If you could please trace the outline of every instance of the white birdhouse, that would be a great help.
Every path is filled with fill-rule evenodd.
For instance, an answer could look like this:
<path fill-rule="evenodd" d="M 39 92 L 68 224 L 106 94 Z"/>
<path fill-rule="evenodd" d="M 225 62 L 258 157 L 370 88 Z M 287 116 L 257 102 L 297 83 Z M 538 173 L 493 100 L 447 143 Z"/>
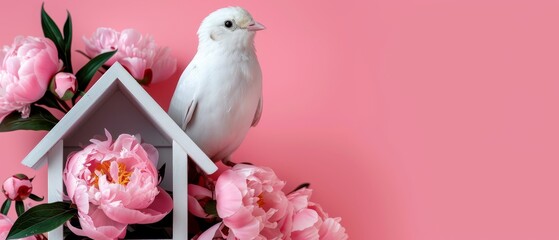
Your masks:
<path fill-rule="evenodd" d="M 82 145 L 87 145 L 92 137 L 104 134 L 104 128 L 117 136 L 123 133 L 134 134 L 140 134 L 143 141 L 153 145 L 158 149 L 160 157 L 158 168 L 166 162 L 166 176 L 162 185 L 164 189 L 173 191 L 173 239 L 187 239 L 187 221 L 188 217 L 187 200 L 187 155 L 205 172 L 210 174 L 216 171 L 217 167 L 155 101 L 119 63 L 115 63 L 91 88 L 81 99 L 39 143 L 27 156 L 21 163 L 36 170 L 48 162 L 48 202 L 61 201 L 63 196 L 63 171 L 67 155 L 73 151 L 80 150 Z M 63 228 L 59 228 L 49 232 L 49 240 L 63 239 Z"/>

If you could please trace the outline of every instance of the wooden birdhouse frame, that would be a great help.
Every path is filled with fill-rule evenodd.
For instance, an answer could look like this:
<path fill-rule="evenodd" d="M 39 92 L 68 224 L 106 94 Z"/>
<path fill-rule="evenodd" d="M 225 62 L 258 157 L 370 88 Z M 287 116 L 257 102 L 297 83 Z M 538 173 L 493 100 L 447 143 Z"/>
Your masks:
<path fill-rule="evenodd" d="M 216 171 L 217 167 L 155 101 L 119 63 L 114 63 L 81 99 L 37 145 L 26 157 L 21 163 L 36 170 L 48 162 L 48 202 L 62 201 L 64 192 L 63 181 L 63 171 L 67 155 L 71 152 L 81 149 L 81 145 L 87 145 L 90 139 L 96 135 L 104 135 L 104 129 L 109 130 L 115 139 L 120 133 L 139 134 L 144 142 L 154 145 L 160 153 L 159 165 L 166 163 L 166 179 L 162 184 L 163 188 L 173 191 L 173 239 L 183 240 L 188 238 L 187 179 L 187 155 L 205 172 L 210 174 Z M 63 228 L 59 227 L 49 233 L 49 239 L 54 240 L 63 239 Z"/>

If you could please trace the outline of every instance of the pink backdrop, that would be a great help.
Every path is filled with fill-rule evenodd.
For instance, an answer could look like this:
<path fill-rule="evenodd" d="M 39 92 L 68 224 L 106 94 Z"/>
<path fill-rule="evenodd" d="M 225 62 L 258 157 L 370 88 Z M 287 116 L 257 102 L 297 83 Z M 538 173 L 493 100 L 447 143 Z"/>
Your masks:
<path fill-rule="evenodd" d="M 423 239 L 427 240 L 512 239 L 559 239 L 559 173 L 559 116 L 556 105 L 559 100 L 559 45 L 557 1 L 472 0 L 468 1 L 406 0 L 341 1 L 135 1 L 131 0 L 91 1 L 46 1 L 46 9 L 60 25 L 64 21 L 66 8 L 73 14 L 75 49 L 85 49 L 80 36 L 91 34 L 97 27 L 105 26 L 120 29 L 131 27 L 154 36 L 158 44 L 171 47 L 181 72 L 195 53 L 197 45 L 196 31 L 201 19 L 216 8 L 231 5 L 242 5 L 269 29 L 258 33 L 256 45 L 263 70 L 265 103 L 263 117 L 258 128 L 253 128 L 234 159 L 270 166 L 288 183 L 287 190 L 303 182 L 312 182 L 313 196 L 332 216 L 341 216 L 352 239 Z M 1 179 L 19 171 L 36 177 L 35 186 L 40 195 L 46 194 L 46 170 L 33 171 L 18 164 L 45 133 L 22 132 L 0 133 L 2 158 Z M 10 44 L 16 35 L 41 35 L 39 14 L 41 1 L 13 1 L 0 9 L 0 45 Z M 170 81 L 151 86 L 148 91 L 166 109 L 178 77 L 178 72 Z M 74 65 L 82 66 L 86 59 L 74 53 Z"/>

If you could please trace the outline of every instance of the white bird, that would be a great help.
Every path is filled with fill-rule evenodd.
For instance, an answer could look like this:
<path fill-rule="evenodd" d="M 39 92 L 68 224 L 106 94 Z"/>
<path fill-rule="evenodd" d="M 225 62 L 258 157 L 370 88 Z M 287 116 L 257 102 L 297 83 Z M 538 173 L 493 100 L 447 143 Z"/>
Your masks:
<path fill-rule="evenodd" d="M 251 126 L 257 126 L 262 113 L 262 72 L 255 51 L 254 42 L 255 32 L 266 28 L 254 20 L 249 12 L 240 7 L 228 7 L 217 10 L 206 17 L 202 22 L 198 30 L 199 44 L 197 53 L 182 74 L 180 78 L 171 101 L 168 113 L 171 117 L 187 134 L 214 162 L 222 160 L 226 164 L 231 164 L 230 156 L 241 144 Z"/>

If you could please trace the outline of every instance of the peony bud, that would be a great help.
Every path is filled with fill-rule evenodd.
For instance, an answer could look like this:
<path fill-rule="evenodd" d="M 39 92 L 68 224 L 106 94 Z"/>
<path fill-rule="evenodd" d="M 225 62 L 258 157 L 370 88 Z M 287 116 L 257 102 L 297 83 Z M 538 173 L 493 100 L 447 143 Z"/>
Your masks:
<path fill-rule="evenodd" d="M 72 98 L 76 92 L 77 84 L 76 76 L 71 73 L 59 72 L 55 76 L 51 82 L 49 89 L 53 93 L 60 99 L 64 100 L 68 100 Z"/>
<path fill-rule="evenodd" d="M 6 179 L 2 186 L 3 192 L 7 198 L 12 200 L 19 201 L 24 200 L 29 197 L 32 191 L 32 187 L 31 180 L 26 175 L 22 174 L 16 174 Z"/>

